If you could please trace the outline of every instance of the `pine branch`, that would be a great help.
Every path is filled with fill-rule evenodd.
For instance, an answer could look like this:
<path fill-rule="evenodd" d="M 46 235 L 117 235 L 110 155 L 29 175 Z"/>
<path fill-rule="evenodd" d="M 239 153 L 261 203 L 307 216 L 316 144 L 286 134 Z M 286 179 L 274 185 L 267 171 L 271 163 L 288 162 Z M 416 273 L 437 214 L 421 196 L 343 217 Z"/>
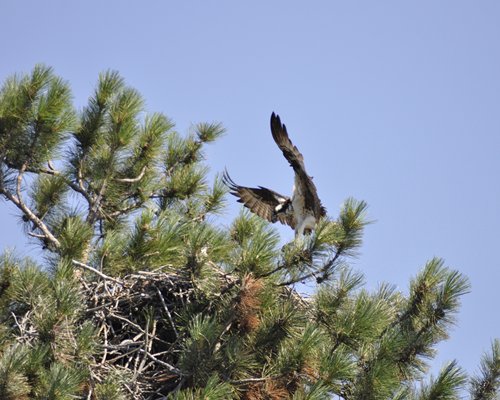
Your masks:
<path fill-rule="evenodd" d="M 431 379 L 430 383 L 422 388 L 420 395 L 417 400 L 446 400 L 458 398 L 458 391 L 463 387 L 466 380 L 464 372 L 459 366 L 458 368 L 456 361 L 452 361 L 440 370 L 439 376 L 435 379 Z"/>
<path fill-rule="evenodd" d="M 106 190 L 108 182 L 109 174 L 104 180 L 98 193 L 93 197 L 89 206 L 89 212 L 87 216 L 86 220 L 90 225 L 94 225 L 94 224 L 99 217 L 99 214 L 103 215 L 101 208 L 101 202 Z"/>
<path fill-rule="evenodd" d="M 44 239 L 51 243 L 57 249 L 61 247 L 61 245 L 59 241 L 52 233 L 42 220 L 36 216 L 34 212 L 25 204 L 22 198 L 22 189 L 21 191 L 22 178 L 27 169 L 27 165 L 25 162 L 19 171 L 16 181 L 16 195 L 12 194 L 3 184 L 3 179 L 0 178 L 0 194 L 2 194 L 24 213 L 25 216 L 39 229 L 43 232 Z"/>
<path fill-rule="evenodd" d="M 496 398 L 500 387 L 500 340 L 496 339 L 492 344 L 490 354 L 484 354 L 481 361 L 481 376 L 475 376 L 471 381 L 471 395 L 473 400 L 492 400 Z"/>
<path fill-rule="evenodd" d="M 52 164 L 50 160 L 48 162 L 49 168 L 36 167 L 32 167 L 28 166 L 25 171 L 28 172 L 38 174 L 46 174 L 46 175 L 62 177 L 64 178 L 64 182 L 74 191 L 82 195 L 90 205 L 93 202 L 89 194 L 85 189 L 83 183 L 83 179 L 79 179 L 79 183 L 77 184 L 73 182 L 69 179 L 60 171 L 55 169 Z M 16 168 L 12 165 L 7 165 L 11 168 Z"/>
<path fill-rule="evenodd" d="M 287 268 L 288 265 L 285 263 L 279 263 L 277 267 L 271 270 L 261 274 L 257 274 L 256 278 L 265 278 L 270 276 L 286 268 Z M 279 286 L 285 286 L 284 284 L 280 284 Z"/>
<path fill-rule="evenodd" d="M 342 254 L 344 249 L 339 249 L 334 256 L 329 260 L 318 270 L 316 270 L 296 278 L 291 279 L 287 281 L 277 284 L 277 286 L 286 286 L 294 284 L 300 282 L 305 281 L 313 277 L 316 277 L 318 284 L 325 280 L 327 275 L 331 272 L 333 266 L 335 266 L 337 261 Z M 276 271 L 281 269 L 286 268 L 285 264 L 282 268 L 276 269 Z M 323 277 L 317 277 L 318 273 L 323 275 Z"/>

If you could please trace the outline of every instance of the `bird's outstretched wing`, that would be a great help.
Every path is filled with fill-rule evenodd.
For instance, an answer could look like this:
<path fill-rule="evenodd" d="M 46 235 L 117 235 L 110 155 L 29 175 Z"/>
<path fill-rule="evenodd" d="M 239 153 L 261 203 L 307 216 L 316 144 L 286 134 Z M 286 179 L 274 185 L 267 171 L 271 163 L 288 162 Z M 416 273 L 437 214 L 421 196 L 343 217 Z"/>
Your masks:
<path fill-rule="evenodd" d="M 290 226 L 294 229 L 294 224 L 293 219 L 290 215 L 282 214 L 275 212 L 277 206 L 285 203 L 289 201 L 289 197 L 280 194 L 272 190 L 260 186 L 256 188 L 244 187 L 236 184 L 230 177 L 227 171 L 224 171 L 222 179 L 223 183 L 230 189 L 230 193 L 238 198 L 238 202 L 242 203 L 246 207 L 252 212 L 264 219 L 271 222 L 279 221 Z"/>
<path fill-rule="evenodd" d="M 303 156 L 294 144 L 290 141 L 285 125 L 281 123 L 280 117 L 273 112 L 271 116 L 270 122 L 272 135 L 274 140 L 283 153 L 284 156 L 288 161 L 296 173 L 305 173 L 305 169 L 304 165 Z"/>
<path fill-rule="evenodd" d="M 288 161 L 294 170 L 295 174 L 299 177 L 298 184 L 301 186 L 299 191 L 305 198 L 307 204 L 313 205 L 316 215 L 322 216 L 326 215 L 326 210 L 321 204 L 321 202 L 318 196 L 316 187 L 311 177 L 306 173 L 303 156 L 289 138 L 285 124 L 281 123 L 280 117 L 273 112 L 271 116 L 270 123 L 272 135 L 274 140 L 283 153 L 284 156 Z"/>

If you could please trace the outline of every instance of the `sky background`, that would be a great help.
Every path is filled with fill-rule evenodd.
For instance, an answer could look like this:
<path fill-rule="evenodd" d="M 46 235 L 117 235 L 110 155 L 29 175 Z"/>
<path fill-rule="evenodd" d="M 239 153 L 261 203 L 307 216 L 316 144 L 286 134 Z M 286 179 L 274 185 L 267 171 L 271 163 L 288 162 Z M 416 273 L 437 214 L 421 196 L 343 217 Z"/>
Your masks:
<path fill-rule="evenodd" d="M 448 360 L 456 359 L 469 372 L 477 371 L 481 353 L 489 349 L 492 338 L 500 337 L 499 243 L 500 211 L 500 1 L 492 1 L 296 1 L 158 1 L 136 2 L 117 0 L 74 2 L 64 0 L 26 1 L 0 1 L 0 81 L 14 73 L 29 72 L 36 62 L 46 63 L 71 84 L 76 106 L 81 109 L 93 91 L 99 72 L 116 68 L 131 86 L 143 93 L 149 112 L 162 111 L 174 121 L 179 132 L 186 133 L 194 122 L 221 121 L 227 129 L 227 135 L 207 149 L 207 160 L 213 174 L 227 167 L 236 183 L 249 186 L 264 185 L 285 194 L 290 192 L 294 175 L 271 138 L 268 121 L 272 111 L 279 113 L 292 139 L 304 155 L 308 172 L 313 175 L 321 198 L 331 217 L 336 217 L 343 201 L 351 196 L 369 203 L 369 218 L 376 222 L 367 227 L 361 254 L 352 265 L 366 275 L 366 287 L 371 290 L 383 281 L 392 283 L 406 293 L 410 281 L 430 258 L 438 256 L 470 278 L 473 290 L 464 297 L 458 323 L 432 363 L 433 374 Z M 0 249 L 15 247 L 18 254 L 40 256 L 24 236 L 14 206 L 0 200 Z M 227 224 L 238 214 L 239 208 L 232 197 L 220 223 Z M 284 241 L 293 239 L 293 231 L 280 228 Z"/>

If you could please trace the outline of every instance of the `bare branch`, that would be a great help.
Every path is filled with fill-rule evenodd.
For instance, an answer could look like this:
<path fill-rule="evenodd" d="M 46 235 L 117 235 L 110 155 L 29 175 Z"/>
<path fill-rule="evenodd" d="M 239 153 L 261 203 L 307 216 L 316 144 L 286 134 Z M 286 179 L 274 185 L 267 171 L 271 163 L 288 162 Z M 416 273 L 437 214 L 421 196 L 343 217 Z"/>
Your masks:
<path fill-rule="evenodd" d="M 0 179 L 0 193 L 4 195 L 9 200 L 26 215 L 30 221 L 34 223 L 38 229 L 40 229 L 43 233 L 43 238 L 47 240 L 53 244 L 56 248 L 60 248 L 61 245 L 57 238 L 52 234 L 47 226 L 42 220 L 35 215 L 27 205 L 23 202 L 22 197 L 22 179 L 24 174 L 27 170 L 27 164 L 25 163 L 21 168 L 18 175 L 16 185 L 16 195 L 13 194 L 4 187 Z"/>
<path fill-rule="evenodd" d="M 264 382 L 268 380 L 273 379 L 272 377 L 263 377 L 259 378 L 249 378 L 237 380 L 234 380 L 228 381 L 232 384 L 238 385 L 242 385 L 251 383 L 255 383 Z"/>
<path fill-rule="evenodd" d="M 147 335 L 148 333 L 137 324 L 122 316 L 111 312 L 108 315 L 113 318 L 119 319 L 120 320 L 135 328 L 135 329 L 143 334 Z M 143 336 L 141 335 L 140 335 L 138 336 Z"/>
<path fill-rule="evenodd" d="M 101 210 L 100 204 L 105 192 L 107 187 L 108 178 L 105 178 L 103 183 L 100 189 L 98 194 L 92 199 L 89 202 L 89 213 L 87 217 L 86 221 L 92 225 L 94 224 L 98 216 L 99 211 L 101 211 L 100 208 Z"/>
<path fill-rule="evenodd" d="M 123 183 L 135 183 L 142 179 L 146 171 L 146 166 L 144 166 L 138 176 L 134 178 L 118 178 L 114 179 L 118 182 Z"/>
<path fill-rule="evenodd" d="M 45 235 L 39 234 L 37 234 L 33 232 L 28 232 L 27 234 L 32 237 L 34 237 L 40 239 L 44 239 L 46 238 Z"/>
<path fill-rule="evenodd" d="M 21 189 L 22 183 L 22 179 L 25 172 L 27 168 L 27 164 L 25 163 L 24 163 L 19 171 L 17 179 L 16 189 L 17 197 L 20 203 L 22 203 L 22 198 L 21 194 L 22 188 Z"/>
<path fill-rule="evenodd" d="M 146 353 L 147 357 L 149 358 L 160 365 L 164 366 L 165 367 L 171 372 L 177 374 L 178 376 L 182 376 L 183 375 L 181 371 L 177 368 L 163 361 L 158 359 L 154 356 L 151 354 L 144 351 L 144 349 L 139 349 L 139 352 L 144 353 Z"/>
<path fill-rule="evenodd" d="M 179 336 L 174 323 L 173 319 L 169 310 L 164 299 L 162 294 L 158 287 L 156 287 L 156 290 L 159 296 L 164 309 L 167 315 L 172 328 L 176 336 L 176 338 Z"/>
<path fill-rule="evenodd" d="M 43 168 L 27 168 L 26 172 L 36 173 L 37 174 L 41 173 L 54 176 L 59 176 L 65 178 L 65 182 L 70 188 L 76 192 L 80 193 L 87 201 L 90 205 L 92 201 L 91 197 L 85 189 L 83 183 L 82 177 L 79 169 L 78 176 L 79 183 L 78 185 L 73 182 L 69 179 L 60 171 L 55 169 L 49 160 L 49 169 Z"/>
<path fill-rule="evenodd" d="M 83 183 L 83 178 L 81 168 L 81 162 L 78 168 L 77 173 L 78 182 L 79 186 L 82 191 L 86 191 L 85 190 Z"/>
<path fill-rule="evenodd" d="M 113 218 L 134 210 L 140 207 L 144 203 L 140 202 L 139 203 L 135 203 L 131 205 L 108 214 L 108 216 Z"/>
<path fill-rule="evenodd" d="M 123 286 L 125 284 L 119 280 L 115 278 L 109 276 L 105 274 L 90 266 L 80 262 L 76 260 L 72 260 L 73 264 L 88 270 L 94 273 L 102 278 L 106 280 L 112 281 L 119 284 Z"/>

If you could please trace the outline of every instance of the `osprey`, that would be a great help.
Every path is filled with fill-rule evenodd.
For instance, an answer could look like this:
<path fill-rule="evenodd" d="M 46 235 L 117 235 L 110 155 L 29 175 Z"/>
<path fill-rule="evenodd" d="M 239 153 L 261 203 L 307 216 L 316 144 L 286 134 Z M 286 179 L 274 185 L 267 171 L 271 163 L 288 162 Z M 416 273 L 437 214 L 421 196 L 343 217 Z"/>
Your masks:
<path fill-rule="evenodd" d="M 290 226 L 294 230 L 296 236 L 311 232 L 321 217 L 326 215 L 326 210 L 322 205 L 317 193 L 317 189 L 310 176 L 306 172 L 302 155 L 289 138 L 285 125 L 281 123 L 279 116 L 273 112 L 270 121 L 272 135 L 274 140 L 293 169 L 295 173 L 293 192 L 291 198 L 261 186 L 257 188 L 238 186 L 230 177 L 226 170 L 223 176 L 223 183 L 230 188 L 230 193 L 237 197 L 239 202 L 259 216 L 273 223 L 277 221 Z"/>

